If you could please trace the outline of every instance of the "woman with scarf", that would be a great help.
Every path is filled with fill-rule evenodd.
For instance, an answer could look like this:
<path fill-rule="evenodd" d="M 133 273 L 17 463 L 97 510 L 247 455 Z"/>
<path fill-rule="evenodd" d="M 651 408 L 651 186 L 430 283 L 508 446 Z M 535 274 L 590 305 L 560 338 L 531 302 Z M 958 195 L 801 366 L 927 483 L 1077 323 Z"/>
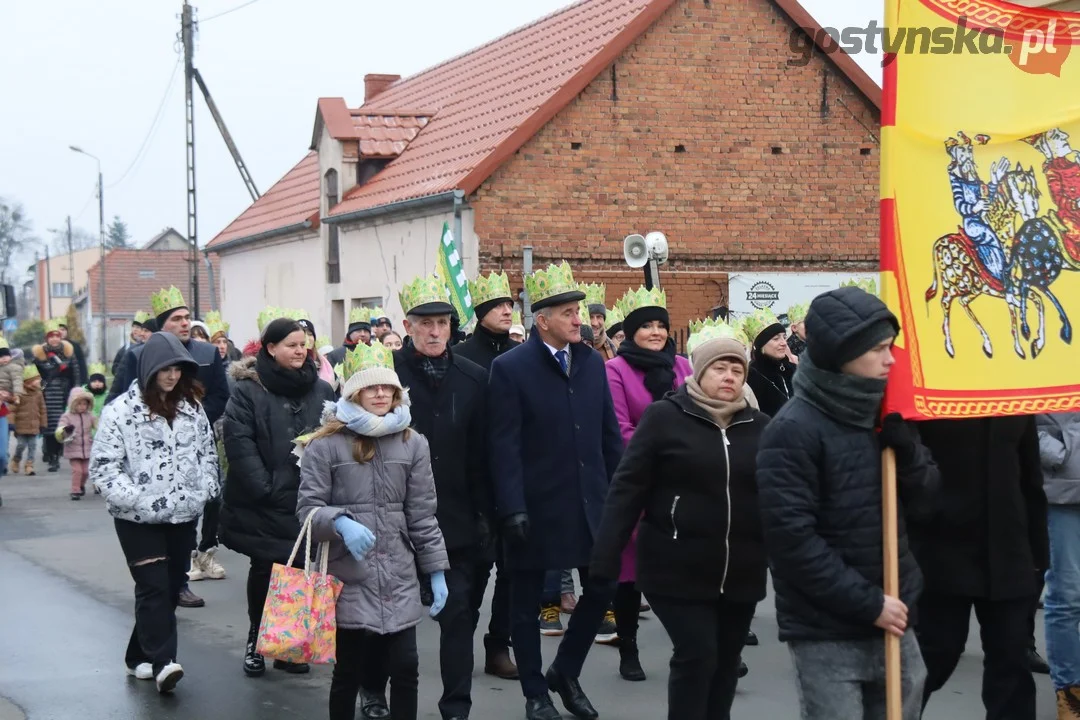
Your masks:
<path fill-rule="evenodd" d="M 757 602 L 766 596 L 766 560 L 755 479 L 758 442 L 769 418 L 749 406 L 743 388 L 747 370 L 746 351 L 737 331 L 718 320 L 690 338 L 692 373 L 676 391 L 645 408 L 612 480 L 594 547 L 590 569 L 595 577 L 610 578 L 625 570 L 625 557 L 619 555 L 637 525 L 637 586 L 643 591 L 673 643 L 668 690 L 669 720 L 727 720 L 740 673 L 740 656 Z"/>
<path fill-rule="evenodd" d="M 629 443 L 646 408 L 683 384 L 692 371 L 689 361 L 676 353 L 674 340 L 669 336 L 669 315 L 666 309 L 666 294 L 662 291 L 641 289 L 627 293 L 617 304 L 624 317 L 623 326 L 626 336 L 618 351 L 618 356 L 606 363 L 609 384 L 624 443 Z M 642 681 L 646 679 L 640 664 L 637 640 L 638 620 L 641 604 L 641 593 L 635 586 L 637 553 L 635 537 L 631 536 L 622 553 L 622 563 L 614 605 L 614 611 L 620 655 L 620 674 L 625 680 Z"/>
<path fill-rule="evenodd" d="M 63 338 L 59 322 L 51 319 L 46 326 L 45 344 L 32 346 L 32 354 L 42 380 L 43 392 L 47 410 L 47 421 L 46 430 L 43 434 L 44 445 L 43 460 L 48 463 L 49 472 L 59 472 L 62 444 L 54 438 L 54 434 L 60 417 L 67 409 L 68 397 L 72 389 L 79 386 L 82 381 L 79 362 L 73 344 Z"/>
<path fill-rule="evenodd" d="M 743 330 L 746 336 L 753 341 L 753 359 L 750 364 L 747 383 L 752 389 L 758 401 L 761 411 L 773 418 L 793 395 L 793 380 L 796 368 L 789 358 L 790 351 L 785 338 L 785 330 L 773 313 L 767 310 L 760 310 L 744 320 Z"/>
<path fill-rule="evenodd" d="M 234 362 L 229 370 L 236 382 L 225 411 L 223 432 L 227 469 L 221 514 L 221 540 L 225 546 L 250 558 L 251 563 L 247 581 L 247 597 L 250 626 L 243 667 L 245 674 L 254 678 L 266 672 L 263 658 L 254 650 L 273 563 L 285 564 L 301 527 L 295 516 L 300 476 L 298 461 L 293 452 L 293 440 L 319 426 L 324 403 L 335 399 L 333 389 L 318 377 L 318 372 L 308 353 L 305 331 L 297 321 L 280 317 L 266 325 L 257 354 Z M 275 662 L 273 667 L 294 673 L 308 672 L 307 665 Z"/>
<path fill-rule="evenodd" d="M 445 572 L 451 566 L 436 515 L 436 492 L 427 439 L 411 429 L 410 399 L 393 368 L 393 354 L 378 342 L 348 351 L 342 365 L 346 379 L 341 399 L 326 413 L 324 424 L 306 443 L 302 459 L 301 483 L 296 513 L 298 522 L 316 510 L 312 523 L 314 541 L 330 543 L 329 572 L 345 584 L 336 605 L 336 657 L 330 691 L 329 716 L 333 720 L 354 719 L 362 682 L 374 667 L 390 676 L 390 715 L 397 720 L 416 720 L 418 712 L 418 654 L 415 628 L 423 620 L 418 571 L 430 575 L 434 597 L 429 614 L 434 617 L 442 611 L 448 596 Z"/>

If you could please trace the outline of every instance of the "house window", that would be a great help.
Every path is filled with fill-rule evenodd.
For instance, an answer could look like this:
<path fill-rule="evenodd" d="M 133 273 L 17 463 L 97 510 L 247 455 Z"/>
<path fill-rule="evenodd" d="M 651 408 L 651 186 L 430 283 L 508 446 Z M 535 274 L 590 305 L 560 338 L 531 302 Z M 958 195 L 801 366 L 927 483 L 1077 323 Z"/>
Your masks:
<path fill-rule="evenodd" d="M 139 275 L 140 279 L 154 279 L 156 275 L 156 271 L 152 269 L 147 270 L 140 270 Z"/>
<path fill-rule="evenodd" d="M 327 234 L 328 238 L 327 255 L 327 284 L 340 284 L 340 261 L 338 227 L 334 225 L 328 225 Z M 338 177 L 336 169 L 330 169 L 324 174 L 326 202 L 327 213 L 338 203 Z"/>
<path fill-rule="evenodd" d="M 71 297 L 73 294 L 73 288 L 71 283 L 52 283 L 52 295 L 54 298 L 65 297 Z"/>

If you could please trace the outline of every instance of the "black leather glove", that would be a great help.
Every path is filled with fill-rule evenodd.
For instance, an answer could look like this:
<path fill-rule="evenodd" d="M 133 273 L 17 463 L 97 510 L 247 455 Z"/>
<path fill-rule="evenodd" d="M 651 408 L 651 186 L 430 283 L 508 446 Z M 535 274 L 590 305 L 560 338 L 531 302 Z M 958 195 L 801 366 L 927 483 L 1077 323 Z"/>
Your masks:
<path fill-rule="evenodd" d="M 894 449 L 899 463 L 907 463 L 913 459 L 918 438 L 916 430 L 898 413 L 893 413 L 886 416 L 883 420 L 880 435 L 882 447 L 890 447 Z"/>
<path fill-rule="evenodd" d="M 492 528 L 487 518 L 483 515 L 477 515 L 476 522 L 477 546 L 482 551 L 487 551 L 490 547 L 492 543 Z"/>
<path fill-rule="evenodd" d="M 522 545 L 527 542 L 529 533 L 529 521 L 527 513 L 516 513 L 509 516 L 503 520 L 503 529 L 505 540 L 509 543 L 515 545 Z"/>

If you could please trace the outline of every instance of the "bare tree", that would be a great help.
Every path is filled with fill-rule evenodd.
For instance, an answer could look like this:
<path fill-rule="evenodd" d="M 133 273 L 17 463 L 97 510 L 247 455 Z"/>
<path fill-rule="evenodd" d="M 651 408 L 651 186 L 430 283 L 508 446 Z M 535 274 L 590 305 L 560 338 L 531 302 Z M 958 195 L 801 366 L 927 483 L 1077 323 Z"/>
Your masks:
<path fill-rule="evenodd" d="M 21 250 L 29 238 L 30 225 L 23 208 L 19 203 L 0 198 L 0 285 L 8 282 L 8 272 L 14 255 Z"/>
<path fill-rule="evenodd" d="M 53 230 L 53 238 L 50 244 L 51 252 L 55 255 L 66 254 L 70 251 L 78 251 L 86 249 L 99 247 L 100 239 L 98 234 L 79 227 L 72 227 L 71 248 L 68 244 L 67 231 Z"/>

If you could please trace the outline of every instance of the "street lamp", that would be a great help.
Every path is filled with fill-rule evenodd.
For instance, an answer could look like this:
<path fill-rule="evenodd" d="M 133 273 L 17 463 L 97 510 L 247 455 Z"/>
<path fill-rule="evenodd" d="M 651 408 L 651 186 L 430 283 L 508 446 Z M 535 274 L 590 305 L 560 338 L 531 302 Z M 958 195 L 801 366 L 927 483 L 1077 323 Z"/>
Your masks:
<path fill-rule="evenodd" d="M 103 191 L 103 178 L 100 159 L 96 156 L 74 145 L 69 145 L 70 150 L 87 156 L 97 161 L 98 174 L 99 220 L 100 250 L 100 292 L 102 321 L 100 347 L 100 362 L 106 362 L 107 356 L 107 341 L 106 337 L 107 323 L 105 246 L 104 210 Z"/>

